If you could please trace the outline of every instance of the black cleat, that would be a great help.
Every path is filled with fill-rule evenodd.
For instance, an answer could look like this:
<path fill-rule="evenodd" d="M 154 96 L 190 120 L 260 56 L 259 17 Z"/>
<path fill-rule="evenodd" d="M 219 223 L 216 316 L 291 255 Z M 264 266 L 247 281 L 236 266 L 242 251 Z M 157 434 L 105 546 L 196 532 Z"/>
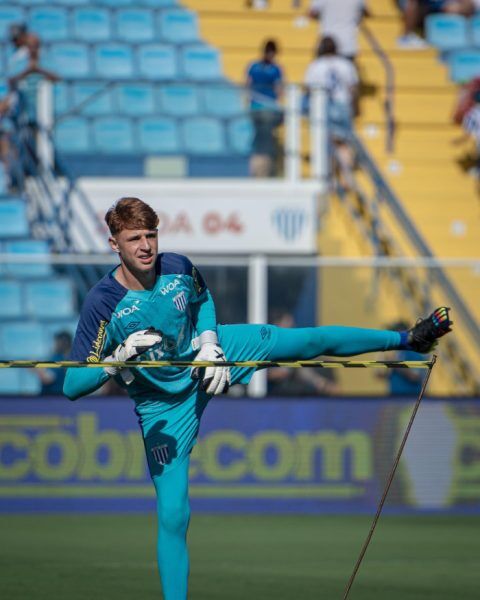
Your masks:
<path fill-rule="evenodd" d="M 434 348 L 436 340 L 451 331 L 451 326 L 453 323 L 449 318 L 449 307 L 439 307 L 428 317 L 424 319 L 419 318 L 417 322 L 412 328 L 408 330 L 408 335 L 407 342 L 410 349 L 420 353 L 428 353 Z"/>

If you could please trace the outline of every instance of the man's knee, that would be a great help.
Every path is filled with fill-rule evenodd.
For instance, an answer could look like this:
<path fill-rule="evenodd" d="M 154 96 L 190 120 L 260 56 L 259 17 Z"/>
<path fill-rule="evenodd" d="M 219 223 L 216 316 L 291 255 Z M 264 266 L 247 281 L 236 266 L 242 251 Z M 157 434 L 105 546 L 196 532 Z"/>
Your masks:
<path fill-rule="evenodd" d="M 166 500 L 168 501 L 158 502 L 158 516 L 160 528 L 171 533 L 183 533 L 187 530 L 190 517 L 190 509 L 188 501 L 175 502 Z"/>

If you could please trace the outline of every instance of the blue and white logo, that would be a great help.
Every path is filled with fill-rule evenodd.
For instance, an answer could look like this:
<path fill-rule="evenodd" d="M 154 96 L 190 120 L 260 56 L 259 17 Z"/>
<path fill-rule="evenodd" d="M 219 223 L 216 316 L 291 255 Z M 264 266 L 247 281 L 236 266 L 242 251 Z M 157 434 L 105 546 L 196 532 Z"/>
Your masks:
<path fill-rule="evenodd" d="M 275 210 L 272 214 L 272 223 L 282 238 L 287 242 L 294 242 L 300 237 L 307 223 L 307 216 L 305 210 L 293 208 L 283 208 Z"/>
<path fill-rule="evenodd" d="M 187 301 L 186 297 L 185 292 L 182 291 L 173 298 L 173 301 L 176 307 L 179 311 L 183 312 L 186 310 L 187 306 Z"/>

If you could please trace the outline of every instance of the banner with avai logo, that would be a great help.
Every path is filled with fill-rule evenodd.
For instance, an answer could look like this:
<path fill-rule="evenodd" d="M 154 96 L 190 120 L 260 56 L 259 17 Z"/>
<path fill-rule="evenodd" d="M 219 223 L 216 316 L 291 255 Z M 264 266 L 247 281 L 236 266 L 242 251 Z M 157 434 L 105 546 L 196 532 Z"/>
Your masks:
<path fill-rule="evenodd" d="M 198 511 L 243 512 L 372 512 L 375 508 L 412 408 L 412 400 L 352 399 L 221 399 L 212 401 L 203 418 L 199 442 L 192 453 L 190 487 L 193 509 Z M 138 511 L 154 509 L 153 487 L 147 471 L 143 443 L 130 400 L 123 398 L 90 398 L 73 403 L 61 398 L 2 398 L 0 402 L 0 512 L 56 511 Z M 424 401 L 417 416 L 386 506 L 387 511 L 480 512 L 480 401 L 455 399 L 451 401 Z M 155 450 L 154 458 L 160 465 L 169 458 L 160 444 Z"/>

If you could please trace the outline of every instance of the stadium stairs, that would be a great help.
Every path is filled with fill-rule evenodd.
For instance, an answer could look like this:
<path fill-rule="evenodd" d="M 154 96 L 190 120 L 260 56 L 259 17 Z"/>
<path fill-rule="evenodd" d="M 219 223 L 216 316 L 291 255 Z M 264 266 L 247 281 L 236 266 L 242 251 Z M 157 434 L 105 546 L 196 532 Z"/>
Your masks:
<path fill-rule="evenodd" d="M 356 130 L 388 183 L 401 202 L 402 207 L 436 257 L 478 257 L 478 203 L 474 181 L 458 166 L 465 149 L 451 144 L 458 131 L 449 121 L 457 93 L 434 49 L 422 51 L 404 51 L 396 49 L 396 38 L 401 34 L 401 17 L 393 1 L 371 0 L 368 5 L 373 16 L 365 21 L 392 63 L 395 71 L 395 102 L 396 136 L 393 154 L 386 151 L 385 98 L 385 75 L 384 68 L 365 36 L 361 35 L 358 62 L 364 89 Z M 311 61 L 319 32 L 316 24 L 304 19 L 305 3 L 294 3 L 290 0 L 271 0 L 266 10 L 253 10 L 242 0 L 220 3 L 214 0 L 185 0 L 184 4 L 199 14 L 200 31 L 203 39 L 221 50 L 225 74 L 233 81 L 243 84 L 247 64 L 258 56 L 263 42 L 268 38 L 279 39 L 281 50 L 279 61 L 285 71 L 287 81 L 302 82 L 307 64 Z M 321 321 L 384 326 L 400 316 L 411 319 L 419 315 L 411 307 L 407 315 L 405 303 L 393 286 L 385 286 L 375 300 L 371 293 L 374 276 L 371 269 L 348 270 L 324 269 L 322 275 Z M 342 256 L 372 255 L 372 248 L 344 206 L 332 197 L 331 209 L 323 218 L 323 227 L 319 239 L 321 254 Z M 480 311 L 475 299 L 479 297 L 480 279 L 467 269 L 448 269 L 447 274 L 471 312 L 478 320 Z M 415 251 L 394 217 L 385 210 L 383 215 L 401 255 L 415 257 Z M 455 334 L 459 343 L 453 353 L 462 347 L 472 364 L 478 364 L 479 349 L 472 340 L 466 327 L 459 323 Z M 471 386 L 463 387 L 448 374 L 438 373 L 431 389 L 437 394 L 471 392 Z M 370 388 L 373 383 L 371 374 L 365 374 L 362 381 L 355 380 L 354 389 L 361 392 Z M 371 184 L 360 171 L 358 175 L 360 185 L 375 194 Z M 442 303 L 442 290 L 433 294 L 433 302 Z M 349 388 L 349 377 L 341 381 L 344 390 Z M 357 301 L 353 307 L 350 300 L 354 295 Z M 308 176 L 308 166 L 303 173 Z"/>

